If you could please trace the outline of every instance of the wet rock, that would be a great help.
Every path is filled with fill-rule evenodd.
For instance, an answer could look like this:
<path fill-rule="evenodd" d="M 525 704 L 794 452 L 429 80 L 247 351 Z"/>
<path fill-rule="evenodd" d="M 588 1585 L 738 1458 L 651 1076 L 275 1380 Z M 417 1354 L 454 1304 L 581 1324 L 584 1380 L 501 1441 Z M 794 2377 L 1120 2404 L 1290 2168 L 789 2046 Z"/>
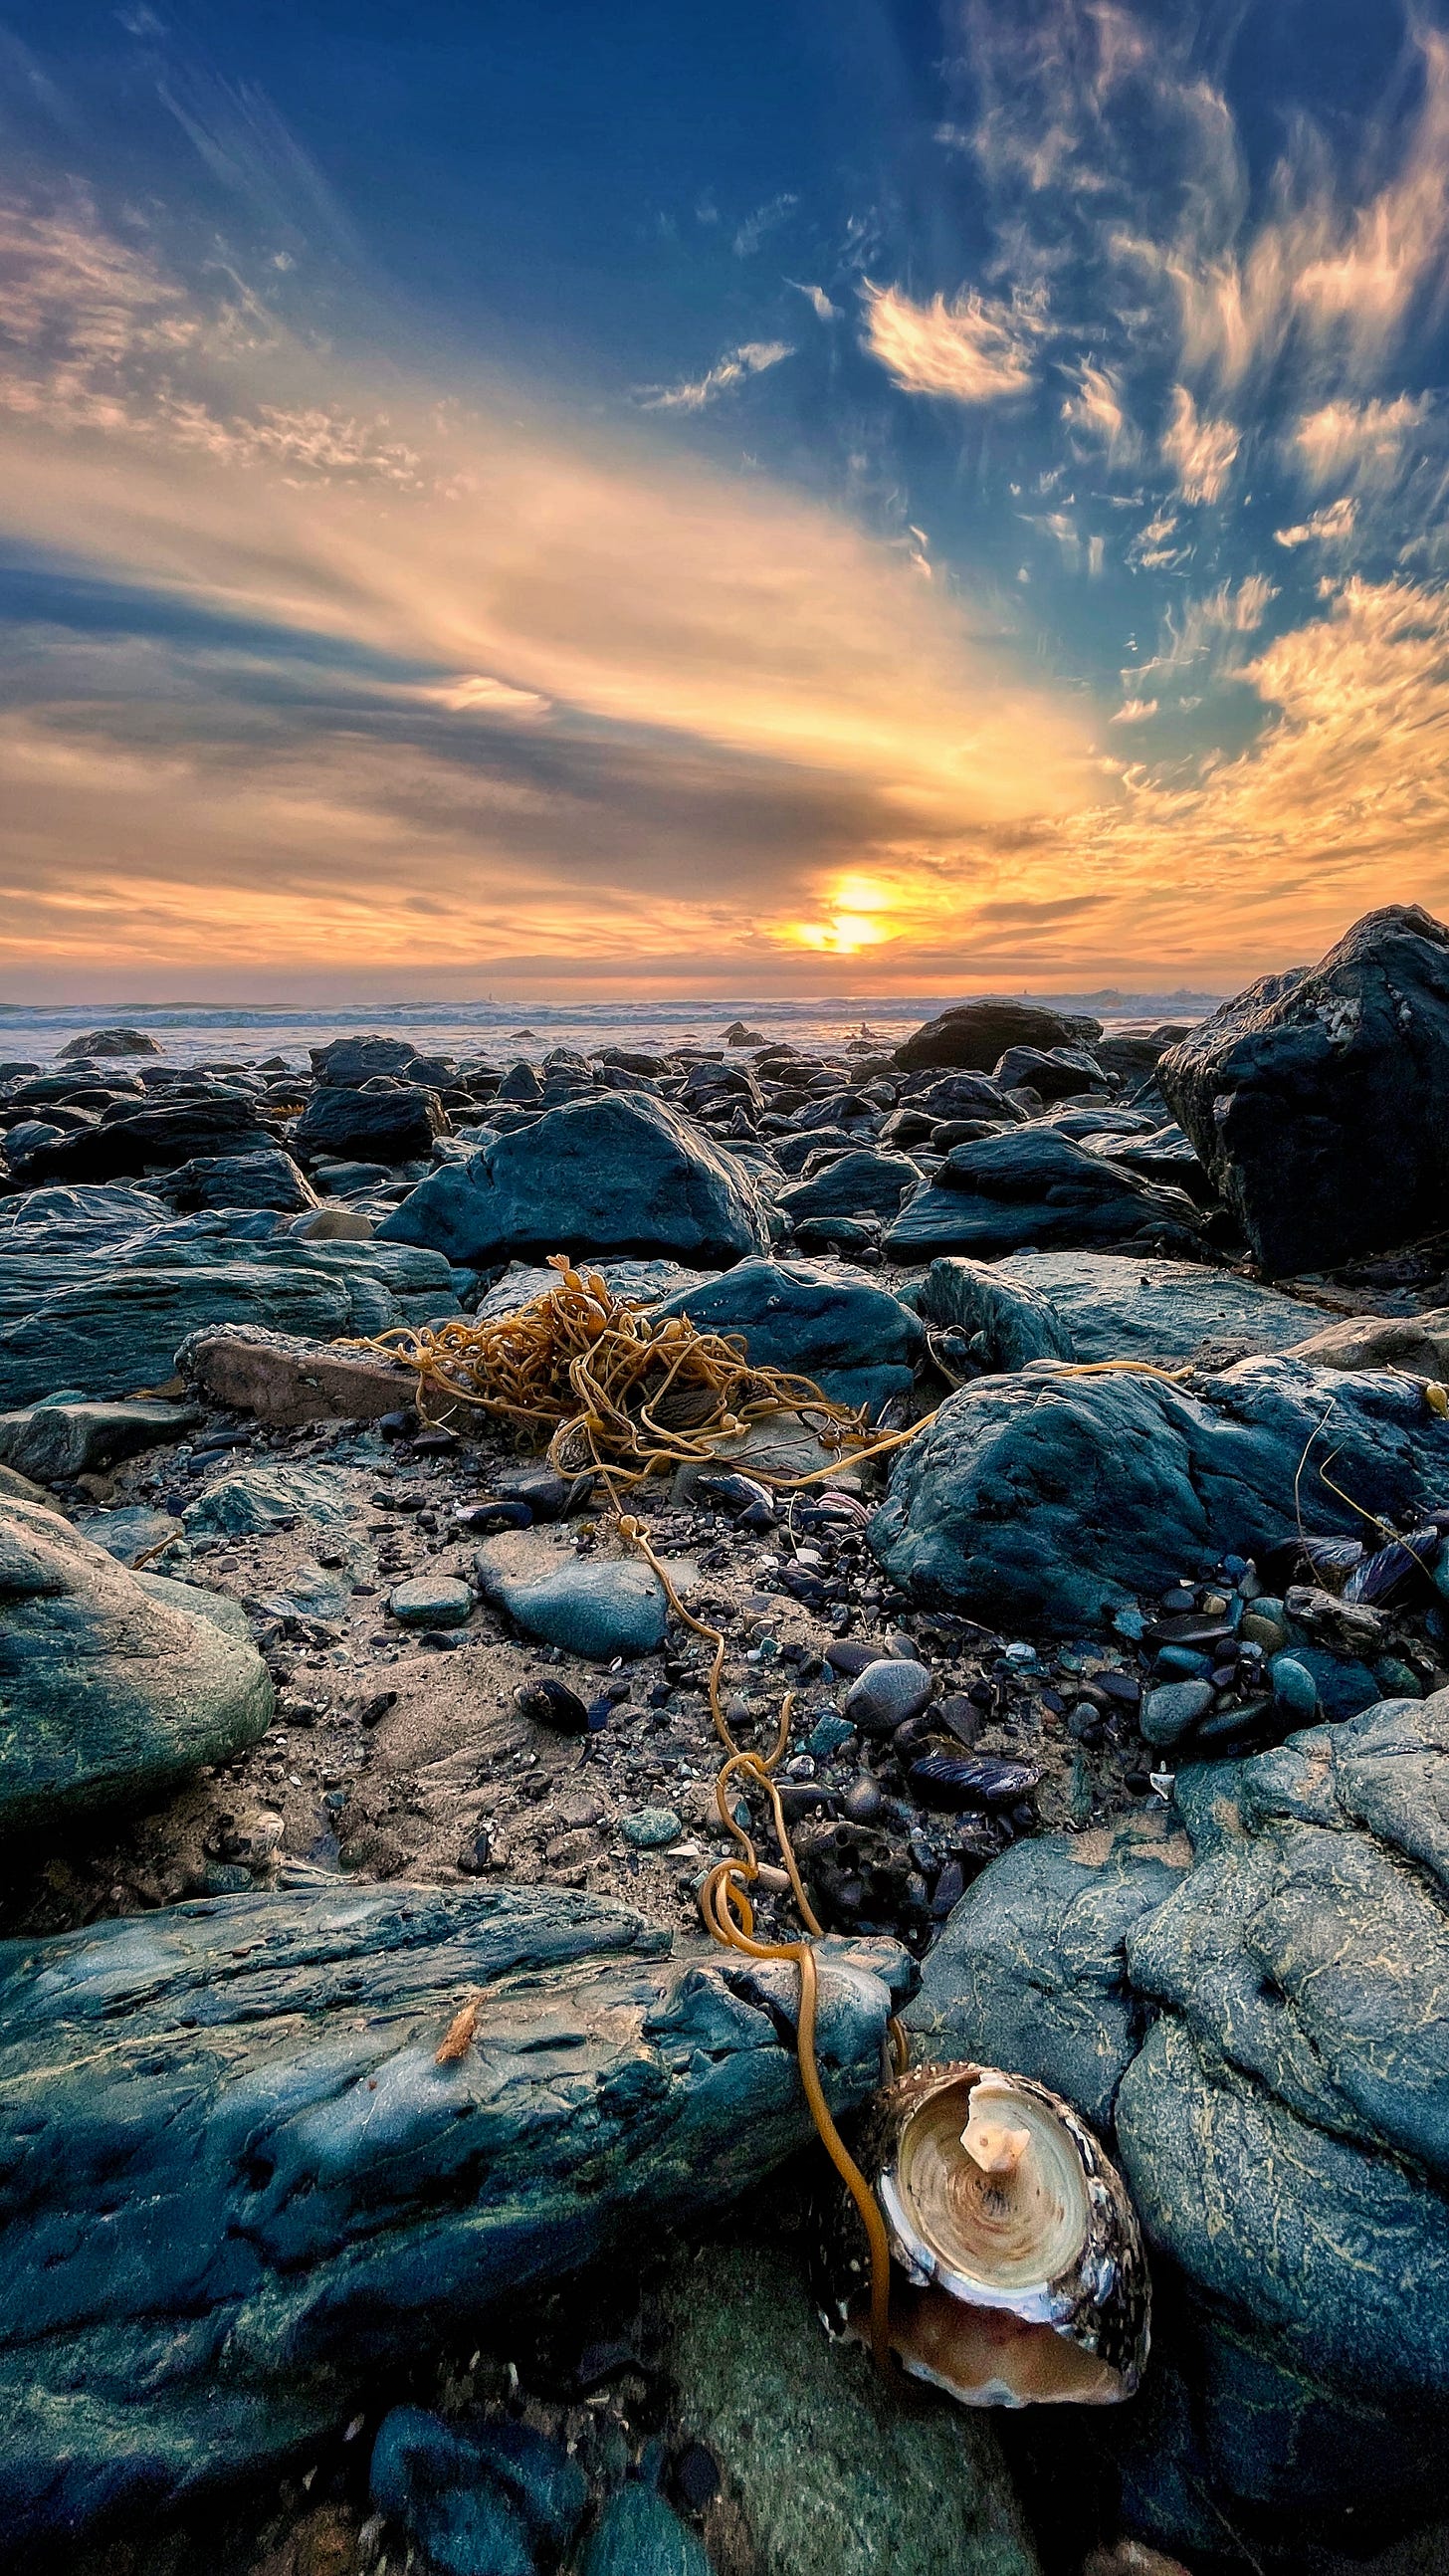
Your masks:
<path fill-rule="evenodd" d="M 767 1245 L 768 1227 L 756 1190 L 738 1163 L 666 1103 L 641 1095 L 616 1093 L 570 1103 L 481 1149 L 466 1162 L 445 1167 L 420 1184 L 379 1230 L 385 1239 L 437 1247 L 453 1261 L 481 1267 L 515 1256 L 541 1258 L 555 1251 L 681 1256 L 708 1266 L 724 1265 Z"/>
<path fill-rule="evenodd" d="M 295 1239 L 302 1241 L 371 1241 L 376 1233 L 376 1221 L 357 1208 L 317 1205 L 292 1221 L 285 1231 Z"/>
<path fill-rule="evenodd" d="M 139 1175 L 154 1167 L 178 1168 L 200 1157 L 247 1155 L 275 1148 L 277 1138 L 260 1123 L 257 1102 L 245 1095 L 216 1093 L 207 1098 L 167 1104 L 144 1101 L 121 1104 L 126 1114 L 60 1137 L 29 1152 L 14 1168 L 14 1177 L 25 1185 L 100 1183 L 125 1175 Z"/>
<path fill-rule="evenodd" d="M 190 1333 L 174 1355 L 178 1373 L 214 1403 L 248 1413 L 273 1426 L 295 1426 L 331 1418 L 362 1422 L 376 1421 L 406 1403 L 416 1384 L 413 1374 L 381 1352 L 353 1351 L 254 1325 L 216 1323 Z"/>
<path fill-rule="evenodd" d="M 1060 1013 L 1046 1007 L 991 997 L 956 1006 L 916 1030 L 895 1051 L 895 1063 L 906 1071 L 931 1066 L 974 1068 L 989 1074 L 1009 1047 L 1018 1046 L 1052 1048 L 1084 1040 L 1092 1042 L 1103 1034 L 1100 1022 L 1086 1015 Z"/>
<path fill-rule="evenodd" d="M 578 1558 L 551 1545 L 546 1532 L 524 1530 L 503 1533 L 480 1546 L 474 1561 L 481 1595 L 527 1634 L 599 1663 L 650 1652 L 664 1641 L 667 1611 L 665 1590 L 650 1568 L 637 1558 Z"/>
<path fill-rule="evenodd" d="M 127 1403 L 51 1402 L 0 1416 L 0 1462 L 42 1483 L 50 1484 L 106 1469 L 153 1446 L 178 1440 L 202 1418 L 195 1408 L 162 1401 L 135 1400 Z"/>
<path fill-rule="evenodd" d="M 1332 1495 L 1299 1479 L 1300 1460 L 1332 1404 L 1338 1453 L 1333 1475 L 1363 1509 L 1403 1526 L 1435 1506 L 1449 1476 L 1449 1428 L 1430 1412 L 1412 1380 L 1311 1370 L 1289 1359 L 1252 1359 L 1184 1387 L 1136 1375 L 1078 1379 L 1026 1376 L 981 1381 L 950 1396 L 935 1422 L 901 1453 L 886 1502 L 870 1523 L 871 1546 L 891 1577 L 919 1594 L 1000 1625 L 1039 1622 L 1069 1634 L 1090 1629 L 1117 1611 L 1130 1616 L 1139 1595 L 1160 1595 L 1185 1568 L 1214 1566 L 1233 1548 L 1251 1553 L 1271 1547 L 1301 1509 L 1308 1532 L 1331 1535 L 1355 1516 Z"/>
<path fill-rule="evenodd" d="M 147 1033 L 133 1028 L 116 1026 L 104 1028 L 72 1039 L 59 1050 L 59 1061 L 119 1057 L 157 1057 L 163 1052 L 159 1042 Z"/>
<path fill-rule="evenodd" d="M 161 1183 L 168 1203 L 179 1212 L 235 1208 L 270 1209 L 285 1213 L 317 1208 L 317 1195 L 292 1157 L 278 1145 L 255 1151 L 197 1158 L 166 1174 Z"/>
<path fill-rule="evenodd" d="M 404 1626 L 429 1629 L 450 1629 L 467 1623 L 475 1605 L 475 1597 L 466 1583 L 441 1576 L 420 1576 L 396 1586 L 388 1596 L 388 1612 Z"/>
<path fill-rule="evenodd" d="M 312 1072 L 319 1085 L 347 1090 L 356 1089 L 377 1076 L 405 1077 L 419 1058 L 411 1041 L 373 1033 L 343 1037 L 309 1050 Z"/>
<path fill-rule="evenodd" d="M 1007 1050 L 993 1070 L 993 1080 L 1006 1091 L 1027 1087 L 1035 1091 L 1042 1101 L 1050 1103 L 1093 1089 L 1106 1089 L 1106 1081 L 1101 1065 L 1091 1053 L 1081 1047 L 1059 1046 L 1048 1048 L 1017 1044 Z"/>
<path fill-rule="evenodd" d="M 1187 1679 L 1165 1684 L 1146 1693 L 1141 1710 L 1141 1733 L 1148 1743 L 1158 1748 L 1171 1749 L 1184 1741 L 1213 1706 L 1215 1693 L 1209 1680 Z"/>
<path fill-rule="evenodd" d="M 891 1735 L 896 1727 L 921 1714 L 930 1702 L 934 1684 L 929 1669 L 911 1660 L 883 1659 L 871 1662 L 850 1687 L 843 1705 L 843 1715 L 863 1734 L 880 1737 Z"/>
<path fill-rule="evenodd" d="M 663 2295 L 663 2363 L 681 2430 L 706 2446 L 719 2467 L 721 2497 L 705 2510 L 705 2538 L 732 2536 L 736 2545 L 716 2563 L 757 2568 L 760 2576 L 952 2576 L 1036 2576 L 1037 2560 L 992 2421 L 927 2390 L 904 2404 L 858 2345 L 827 2341 L 797 2258 L 788 2244 L 715 2246 L 680 2262 Z"/>
<path fill-rule="evenodd" d="M 164 1510 L 143 1506 L 123 1506 L 100 1512 L 77 1524 L 83 1535 L 121 1563 L 134 1568 L 140 1558 L 151 1558 L 185 1535 L 181 1519 Z"/>
<path fill-rule="evenodd" d="M 1417 906 L 1391 906 L 1367 915 L 1312 969 L 1262 978 L 1167 1053 L 1156 1071 L 1161 1090 L 1269 1275 L 1333 1266 L 1365 1252 L 1391 1248 L 1442 1222 L 1449 1167 L 1443 1104 L 1449 1085 L 1449 929 Z"/>
<path fill-rule="evenodd" d="M 848 1219 L 863 1213 L 879 1217 L 895 1217 L 905 1196 L 917 1186 L 922 1176 L 919 1167 L 903 1153 L 861 1150 L 841 1155 L 809 1178 L 794 1183 L 777 1193 L 776 1204 L 792 1224 Z"/>
<path fill-rule="evenodd" d="M 646 2243 L 751 2189 L 812 2136 L 788 2034 L 796 1983 L 788 1966 L 725 1967 L 703 1942 L 679 1945 L 625 1909 L 554 1889 L 339 1886 L 191 1903 L 57 1937 L 0 1944 L 0 2156 L 25 2213 L 0 2290 L 0 2507 L 9 2544 L 74 2541 L 97 2517 L 154 2517 L 205 2485 L 277 2462 L 353 2412 L 357 2397 L 469 2327 L 496 2301 Z M 886 1943 L 823 1951 L 820 2049 L 826 2089 L 839 2114 L 876 2084 L 891 1992 L 910 1976 L 902 1954 Z M 475 2030 L 440 2064 L 436 2052 L 470 1998 L 480 1999 Z"/>
<path fill-rule="evenodd" d="M 55 1825 L 64 1815 L 147 1794 L 203 1764 L 240 1751 L 263 1733 L 272 1713 L 272 1685 L 234 1604 L 224 1604 L 233 1625 L 218 1626 L 213 1597 L 141 1580 L 50 1512 L 0 1498 L 0 1823 L 8 1831 Z"/>
<path fill-rule="evenodd" d="M 641 2484 L 630 2484 L 617 2491 L 605 2504 L 581 2557 L 579 2576 L 711 2576 L 711 2562 L 696 2536 L 657 2492 Z"/>
<path fill-rule="evenodd" d="M 1185 1194 L 1154 1188 L 1092 1155 L 1052 1128 L 1034 1125 L 953 1147 L 938 1170 L 904 1205 L 882 1240 L 889 1259 L 908 1263 L 956 1252 L 986 1258 L 1018 1251 L 1023 1246 L 1091 1246 L 1134 1237 L 1190 1252 L 1200 1241 L 1198 1213 Z"/>
<path fill-rule="evenodd" d="M 1179 1887 L 1191 1859 L 1187 1839 L 1156 1820 L 1134 1818 L 1118 1827 L 1020 1842 L 982 1872 L 955 1910 L 922 1969 L 920 1989 L 905 2018 L 931 2060 L 973 2059 L 1028 2074 L 1074 2103 L 1097 2129 L 1110 2132 L 1118 2083 L 1140 2039 L 1141 2009 L 1129 1988 L 1125 1943 L 1131 1929 Z"/>
<path fill-rule="evenodd" d="M 413 1085 L 377 1091 L 328 1085 L 317 1088 L 296 1128 L 296 1139 L 314 1157 L 333 1155 L 395 1164 L 428 1157 L 435 1139 L 449 1132 L 449 1122 L 435 1093 Z"/>
<path fill-rule="evenodd" d="M 416 2406 L 394 2407 L 379 2427 L 369 2471 L 373 2507 L 401 2521 L 442 2576 L 532 2576 L 536 2543 L 554 2554 L 568 2545 L 589 2500 L 585 2474 L 561 2446 L 524 2424 L 504 2419 L 459 2429 Z"/>
<path fill-rule="evenodd" d="M 1055 1306 L 1044 1295 L 1005 1276 L 1006 1267 L 957 1258 L 934 1260 L 915 1292 L 913 1302 L 924 1323 L 937 1329 L 954 1328 L 980 1344 L 971 1354 L 985 1374 L 1008 1372 L 1039 1358 L 1074 1358 L 1073 1336 Z"/>
<path fill-rule="evenodd" d="M 836 1402 L 868 1405 L 873 1413 L 892 1396 L 910 1391 L 915 1363 L 925 1347 L 919 1320 L 888 1291 L 805 1261 L 749 1260 L 702 1287 L 684 1288 L 661 1300 L 654 1312 L 661 1316 L 686 1314 L 700 1330 L 743 1335 L 751 1363 L 810 1377 Z"/>
<path fill-rule="evenodd" d="M 1080 1361 L 1131 1356 L 1171 1364 L 1211 1357 L 1226 1359 L 1291 1350 L 1313 1329 L 1316 1309 L 1279 1292 L 1199 1263 L 1108 1252 L 1015 1253 L 990 1272 L 1003 1291 L 1014 1289 L 1042 1298 L 1055 1310 Z"/>

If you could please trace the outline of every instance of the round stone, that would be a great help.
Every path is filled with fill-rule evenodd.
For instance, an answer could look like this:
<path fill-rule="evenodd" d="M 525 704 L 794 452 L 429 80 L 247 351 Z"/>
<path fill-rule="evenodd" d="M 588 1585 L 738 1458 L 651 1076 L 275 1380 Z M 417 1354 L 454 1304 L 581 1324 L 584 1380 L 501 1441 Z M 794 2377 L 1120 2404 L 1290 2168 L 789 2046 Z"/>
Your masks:
<path fill-rule="evenodd" d="M 1275 1706 L 1292 1715 L 1310 1722 L 1318 1713 L 1318 1687 L 1313 1675 L 1306 1666 L 1290 1655 L 1280 1654 L 1274 1658 L 1270 1668 Z"/>
<path fill-rule="evenodd" d="M 864 1735 L 881 1736 L 892 1734 L 897 1726 L 921 1714 L 930 1702 L 934 1680 L 929 1670 L 918 1662 L 892 1659 L 869 1665 L 852 1686 L 843 1703 L 843 1713 Z"/>
<path fill-rule="evenodd" d="M 663 1847 L 679 1839 L 682 1829 L 680 1818 L 674 1811 L 661 1807 L 644 1807 L 619 1818 L 618 1830 L 622 1838 L 635 1849 L 654 1849 Z"/>
<path fill-rule="evenodd" d="M 390 1593 L 388 1606 L 392 1616 L 405 1626 L 421 1628 L 450 1628 L 464 1624 L 474 1609 L 474 1595 L 466 1584 L 453 1578 L 425 1576 L 405 1581 Z"/>

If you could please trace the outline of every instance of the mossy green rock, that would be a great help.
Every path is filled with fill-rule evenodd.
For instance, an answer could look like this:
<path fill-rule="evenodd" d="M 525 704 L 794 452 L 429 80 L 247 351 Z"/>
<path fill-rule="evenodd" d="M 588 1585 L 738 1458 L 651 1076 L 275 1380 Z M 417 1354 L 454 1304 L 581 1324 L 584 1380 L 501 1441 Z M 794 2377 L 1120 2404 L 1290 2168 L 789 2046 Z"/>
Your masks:
<path fill-rule="evenodd" d="M 828 2342 L 797 2262 L 781 2248 L 711 2247 L 681 2264 L 665 2291 L 666 2365 L 681 2431 L 707 2446 L 721 2466 L 724 2497 L 754 2538 L 760 2576 L 960 2576 L 1036 2576 L 1037 2558 L 991 2421 L 927 2390 L 912 2391 L 907 2401 L 881 2381 L 861 2347 Z"/>

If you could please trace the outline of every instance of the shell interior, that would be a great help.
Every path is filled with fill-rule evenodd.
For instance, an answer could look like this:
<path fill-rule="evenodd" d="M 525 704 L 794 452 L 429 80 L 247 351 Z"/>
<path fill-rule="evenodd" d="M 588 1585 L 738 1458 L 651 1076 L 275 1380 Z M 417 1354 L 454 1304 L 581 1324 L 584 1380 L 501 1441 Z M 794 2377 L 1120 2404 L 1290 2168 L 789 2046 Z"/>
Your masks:
<path fill-rule="evenodd" d="M 948 2088 L 925 2101 L 908 2122 L 899 2142 L 892 2195 L 905 2249 L 926 2273 L 962 2297 L 989 2305 L 1034 2307 L 1076 2260 L 1086 2241 L 1090 2220 L 1085 2178 L 1073 2142 L 1047 2105 L 1021 2092 L 983 2083 L 970 2090 Z M 967 2141 L 1001 2131 L 1026 2143 L 1009 2163 L 983 2164 Z"/>

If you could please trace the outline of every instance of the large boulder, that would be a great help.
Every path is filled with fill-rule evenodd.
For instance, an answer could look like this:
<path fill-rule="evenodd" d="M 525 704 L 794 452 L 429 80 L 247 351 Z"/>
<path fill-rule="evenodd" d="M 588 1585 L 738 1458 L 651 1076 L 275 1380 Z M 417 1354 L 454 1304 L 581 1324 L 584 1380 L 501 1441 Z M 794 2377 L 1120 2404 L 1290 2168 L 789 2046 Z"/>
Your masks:
<path fill-rule="evenodd" d="M 372 1033 L 339 1037 L 327 1044 L 309 1049 L 312 1072 L 319 1085 L 349 1089 L 360 1088 L 367 1080 L 380 1076 L 403 1077 L 417 1060 L 417 1050 L 409 1040 Z"/>
<path fill-rule="evenodd" d="M 686 1287 L 660 1300 L 652 1311 L 656 1316 L 686 1315 L 700 1330 L 742 1336 L 751 1363 L 811 1378 L 836 1402 L 877 1409 L 892 1396 L 910 1391 L 915 1364 L 924 1352 L 924 1336 L 918 1318 L 890 1293 L 850 1272 L 843 1275 L 807 1261 L 776 1261 L 750 1260 L 705 1285 Z"/>
<path fill-rule="evenodd" d="M 1391 1247 L 1443 1223 L 1449 1167 L 1449 929 L 1417 906 L 1394 906 L 1366 915 L 1314 968 L 1261 979 L 1162 1057 L 1157 1083 L 1270 1276 L 1341 1264 L 1357 1254 Z"/>
<path fill-rule="evenodd" d="M 556 1252 L 664 1255 L 719 1267 L 766 1247 L 770 1233 L 756 1190 L 738 1162 L 671 1106 L 644 1095 L 612 1093 L 566 1105 L 487 1145 L 465 1162 L 443 1167 L 421 1183 L 379 1229 L 385 1240 L 436 1247 L 453 1262 L 479 1267 Z"/>
<path fill-rule="evenodd" d="M 1087 1015 L 1062 1013 L 1047 1007 L 1004 998 L 985 997 L 953 1007 L 917 1029 L 895 1050 L 895 1063 L 906 1071 L 931 1066 L 971 1068 L 989 1074 L 1009 1048 L 1023 1046 L 1047 1049 L 1097 1039 L 1102 1033 L 1100 1021 Z"/>
<path fill-rule="evenodd" d="M 327 1084 L 318 1086 L 295 1130 L 296 1141 L 312 1158 L 375 1159 L 391 1165 L 429 1157 L 435 1139 L 449 1132 L 449 1122 L 435 1093 L 415 1085 L 376 1090 Z"/>
<path fill-rule="evenodd" d="M 636 2264 L 641 2249 L 750 2190 L 813 2136 L 790 2036 L 797 1982 L 788 1965 L 731 1962 L 607 1902 L 552 1888 L 450 1889 L 335 1885 L 191 1904 L 0 1948 L 0 2156 L 11 2223 L 0 2301 L 0 2516 L 11 2544 L 67 2541 L 102 2517 L 149 2522 L 200 2488 L 275 2460 L 349 2418 L 358 2399 L 497 2307 L 608 2254 Z M 826 2093 L 840 2115 L 877 2084 L 887 2016 L 910 1968 L 892 1943 L 823 1946 L 818 2047 Z M 477 2022 L 439 2063 L 439 2045 L 470 2002 Z"/>
<path fill-rule="evenodd" d="M 1295 1349 L 1312 1332 L 1319 1310 L 1231 1272 L 1185 1261 L 1112 1253 L 1015 1253 L 991 1268 L 1003 1293 L 1023 1292 L 1047 1301 L 1069 1332 L 1076 1357 L 1085 1363 L 1123 1356 L 1172 1364 L 1191 1360 L 1225 1364 L 1243 1357 Z M 1378 1367 L 1379 1359 L 1343 1364 Z"/>
<path fill-rule="evenodd" d="M 272 1685 L 236 1606 L 197 1593 L 195 1609 L 156 1595 L 114 1558 L 50 1512 L 0 1497 L 0 1829 L 50 1827 L 73 1812 L 152 1793 L 204 1763 L 227 1758 L 261 1736 L 272 1714 Z M 231 1626 L 217 1625 L 216 1607 L 230 1613 Z"/>
<path fill-rule="evenodd" d="M 1057 1046 L 1050 1048 L 1017 1045 L 1008 1049 L 994 1069 L 993 1080 L 1004 1090 L 1031 1089 L 1044 1102 L 1063 1100 L 1086 1091 L 1106 1089 L 1105 1075 L 1097 1059 L 1083 1047 Z"/>
<path fill-rule="evenodd" d="M 1111 2134 L 1149 2237 L 1158 2289 L 1157 2403 L 1101 2428 L 1123 2476 L 1128 2515 L 1150 2538 L 1213 2552 L 1222 2517 L 1300 2547 L 1316 2516 L 1353 2511 L 1361 2540 L 1377 2518 L 1443 2511 L 1449 2487 L 1449 2035 L 1442 1999 L 1449 1972 L 1449 1696 L 1381 1703 L 1340 1726 L 1314 1728 L 1245 1763 L 1199 1767 L 1178 1777 L 1178 1801 L 1193 1847 L 1132 1832 L 1021 1844 L 978 1878 L 932 1957 L 912 2017 L 931 2055 L 955 2055 L 962 2040 L 1065 2093 Z"/>
<path fill-rule="evenodd" d="M 1100 1159 L 1049 1126 L 1028 1125 L 1007 1133 L 986 1136 L 954 1147 L 934 1174 L 905 1203 L 883 1239 L 887 1257 L 905 1264 L 955 1252 L 990 1258 L 1032 1247 L 1103 1245 L 1130 1239 L 1185 1252 L 1201 1247 L 1198 1212 L 1184 1193 L 1152 1186 Z"/>
<path fill-rule="evenodd" d="M 105 1182 L 119 1177 L 181 1166 L 201 1157 L 248 1155 L 276 1147 L 276 1135 L 261 1124 L 256 1101 L 240 1094 L 220 1094 L 170 1104 L 120 1103 L 126 1114 L 56 1137 L 12 1163 L 12 1177 L 22 1186 Z"/>
<path fill-rule="evenodd" d="M 1323 1371 L 1276 1357 L 1247 1360 L 1187 1387 L 1138 1373 L 1075 1378 L 1043 1368 L 977 1382 L 949 1397 L 930 1426 L 903 1450 L 870 1532 L 873 1550 L 897 1583 L 996 1625 L 1038 1624 L 1073 1634 L 1196 1569 L 1208 1571 L 1232 1550 L 1262 1552 L 1301 1526 L 1310 1535 L 1360 1534 L 1364 1514 L 1407 1526 L 1441 1504 L 1449 1476 L 1449 1426 L 1427 1408 L 1419 1385 L 1408 1377 Z M 1315 1473 L 1310 1456 L 1331 1413 L 1332 1481 L 1353 1499 L 1342 1502 Z"/>

